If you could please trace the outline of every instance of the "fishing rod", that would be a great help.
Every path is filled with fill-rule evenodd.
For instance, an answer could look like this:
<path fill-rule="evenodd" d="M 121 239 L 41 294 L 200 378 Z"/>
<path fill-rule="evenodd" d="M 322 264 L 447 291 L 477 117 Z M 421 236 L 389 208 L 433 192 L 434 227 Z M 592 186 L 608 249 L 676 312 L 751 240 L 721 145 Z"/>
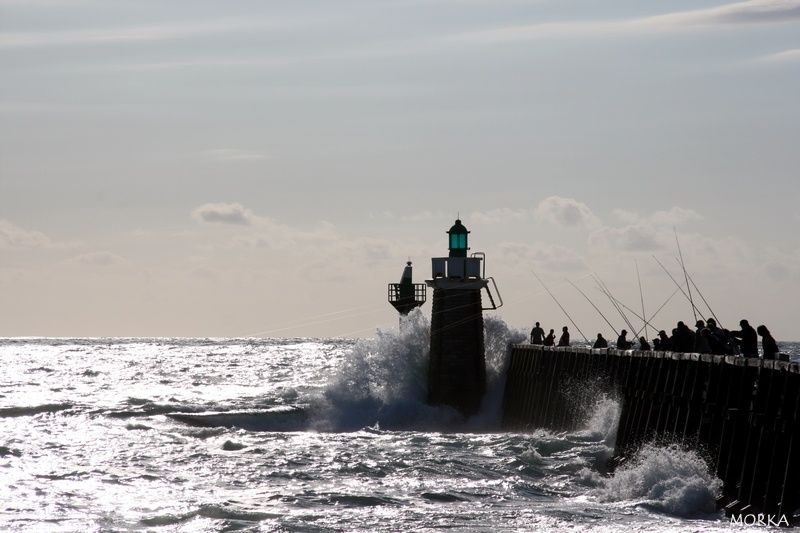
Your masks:
<path fill-rule="evenodd" d="M 644 323 L 643 328 L 645 335 L 645 339 L 647 335 L 646 332 L 646 326 L 647 322 L 644 318 L 646 317 L 641 281 L 640 275 L 638 267 L 638 261 L 635 260 L 635 263 L 639 288 L 641 304 L 642 308 L 642 319 Z M 643 330 L 639 330 L 640 333 Z"/>
<path fill-rule="evenodd" d="M 658 309 L 651 317 L 651 320 L 655 318 L 658 314 L 674 296 L 676 294 L 677 294 L 679 289 L 676 289 L 667 299 Z M 647 323 L 648 325 L 658 332 L 657 333 L 661 331 L 659 330 L 653 326 L 648 321 Z"/>
<path fill-rule="evenodd" d="M 558 301 L 552 293 L 532 269 L 531 271 L 536 278 L 561 309 L 576 329 L 583 337 L 587 342 L 589 337 L 586 337 L 564 308 Z"/>
<path fill-rule="evenodd" d="M 695 322 L 697 322 L 697 315 L 696 308 L 693 302 L 691 290 L 688 279 L 688 274 L 686 270 L 678 238 L 677 232 L 675 227 L 673 227 L 674 232 L 677 246 L 679 252 L 680 262 L 684 274 L 688 292 L 688 296 L 691 304 L 694 316 Z"/>
<path fill-rule="evenodd" d="M 682 285 L 678 283 L 675 279 L 658 259 L 653 255 L 653 257 L 665 272 L 680 290 L 685 297 L 689 300 L 693 308 L 696 309 L 692 300 L 683 290 Z M 688 280 L 687 282 L 684 284 L 688 284 Z M 702 318 L 702 312 L 701 315 Z"/>
<path fill-rule="evenodd" d="M 602 292 L 604 292 L 609 299 L 617 310 L 632 333 L 635 329 L 630 321 L 624 313 L 618 304 L 615 298 L 611 295 L 610 291 L 606 285 L 600 279 L 595 272 L 595 280 L 602 288 Z"/>
<path fill-rule="evenodd" d="M 566 280 L 589 302 L 611 328 L 614 333 L 618 335 L 618 333 L 616 329 L 603 314 L 588 297 L 585 293 L 578 288 L 575 284 L 568 280 Z"/>
<path fill-rule="evenodd" d="M 721 329 L 722 325 L 709 305 L 697 287 L 691 276 L 688 276 L 688 278 L 691 282 L 698 294 L 701 298 L 708 309 L 710 313 L 715 320 L 717 324 Z"/>
<path fill-rule="evenodd" d="M 606 296 L 610 298 L 612 302 L 623 307 L 629 311 L 638 319 L 642 320 L 646 326 L 652 327 L 657 334 L 659 330 L 648 321 L 644 318 L 639 316 L 638 314 L 623 303 L 611 295 L 606 293 Z M 635 330 L 635 334 L 637 338 L 641 332 L 644 327 L 642 329 L 636 330 L 630 325 L 632 334 Z M 596 287 L 597 290 L 604 292 L 602 288 Z M 667 302 L 665 302 L 657 312 L 661 310 Z M 655 317 L 655 313 L 651 318 L 651 319 Z"/>

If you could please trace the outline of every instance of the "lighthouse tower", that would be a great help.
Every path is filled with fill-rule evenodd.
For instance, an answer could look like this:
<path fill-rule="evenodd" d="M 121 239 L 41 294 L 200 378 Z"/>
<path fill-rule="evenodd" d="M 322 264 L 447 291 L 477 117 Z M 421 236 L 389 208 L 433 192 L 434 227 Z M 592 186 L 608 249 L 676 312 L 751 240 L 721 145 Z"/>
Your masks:
<path fill-rule="evenodd" d="M 502 302 L 493 279 L 484 277 L 482 262 L 486 255 L 479 251 L 468 256 L 468 231 L 462 224 L 460 219 L 448 230 L 449 240 L 449 256 L 432 258 L 432 278 L 425 281 L 429 287 L 433 289 L 428 386 L 428 401 L 432 404 L 445 404 L 454 407 L 467 417 L 478 412 L 486 387 L 484 346 L 483 309 L 496 309 L 501 306 Z M 491 307 L 482 306 L 481 293 L 485 288 Z M 490 281 L 501 304 L 496 306 L 494 297 L 489 289 Z"/>

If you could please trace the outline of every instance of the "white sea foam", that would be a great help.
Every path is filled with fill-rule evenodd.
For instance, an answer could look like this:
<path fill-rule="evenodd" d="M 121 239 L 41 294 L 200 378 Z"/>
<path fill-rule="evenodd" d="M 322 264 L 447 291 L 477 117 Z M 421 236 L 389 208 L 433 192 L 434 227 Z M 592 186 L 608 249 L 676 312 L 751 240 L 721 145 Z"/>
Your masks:
<path fill-rule="evenodd" d="M 594 491 L 594 495 L 600 502 L 628 501 L 674 515 L 687 517 L 705 513 L 714 513 L 716 509 L 715 500 L 721 489 L 721 481 L 712 474 L 704 461 L 695 451 L 675 446 L 662 447 L 653 445 L 644 445 L 632 460 L 618 468 L 614 475 Z"/>
<path fill-rule="evenodd" d="M 522 342 L 527 338 L 523 331 L 510 329 L 500 318 L 489 316 L 484 318 L 487 391 L 483 400 L 481 411 L 464 425 L 463 417 L 452 408 L 445 406 L 431 406 L 426 404 L 429 354 L 430 350 L 430 325 L 424 314 L 415 309 L 403 321 L 400 327 L 378 331 L 376 338 L 359 340 L 344 360 L 324 391 L 324 403 L 315 407 L 314 426 L 318 429 L 337 430 L 358 429 L 378 423 L 385 429 L 476 430 L 499 429 L 506 372 L 512 344 Z"/>

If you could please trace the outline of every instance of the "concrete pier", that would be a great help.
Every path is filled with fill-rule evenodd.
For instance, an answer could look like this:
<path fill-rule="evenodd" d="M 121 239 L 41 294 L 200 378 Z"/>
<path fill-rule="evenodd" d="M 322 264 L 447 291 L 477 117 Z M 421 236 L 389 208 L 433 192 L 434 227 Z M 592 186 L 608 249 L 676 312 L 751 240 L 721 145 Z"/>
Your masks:
<path fill-rule="evenodd" d="M 600 393 L 609 394 L 619 399 L 621 408 L 613 462 L 617 463 L 632 455 L 645 442 L 661 444 L 678 443 L 701 452 L 724 485 L 718 503 L 731 517 L 763 514 L 784 525 L 796 522 L 795 514 L 800 512 L 800 364 L 754 358 L 685 353 L 627 351 L 570 347 L 560 348 L 516 344 L 513 348 L 505 389 L 503 425 L 506 430 L 522 431 L 544 428 L 559 430 L 577 429 L 588 417 Z"/>

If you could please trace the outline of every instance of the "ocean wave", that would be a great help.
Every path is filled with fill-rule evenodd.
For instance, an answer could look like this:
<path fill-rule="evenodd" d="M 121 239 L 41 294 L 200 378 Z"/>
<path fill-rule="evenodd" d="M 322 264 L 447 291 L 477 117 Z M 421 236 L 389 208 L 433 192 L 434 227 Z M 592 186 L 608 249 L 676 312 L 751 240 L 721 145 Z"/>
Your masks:
<path fill-rule="evenodd" d="M 238 428 L 253 431 L 297 431 L 307 428 L 307 414 L 303 408 L 296 406 L 282 406 L 263 410 L 223 412 L 208 412 L 196 413 L 176 412 L 166 413 L 166 416 L 174 420 L 197 427 L 213 427 Z"/>
<path fill-rule="evenodd" d="M 33 416 L 45 413 L 53 413 L 67 410 L 73 408 L 73 405 L 68 403 L 55 403 L 53 404 L 45 404 L 33 406 L 20 406 L 4 408 L 0 408 L 0 418 L 7 418 Z"/>
<path fill-rule="evenodd" d="M 673 515 L 685 517 L 716 513 L 716 499 L 720 492 L 722 482 L 713 475 L 705 462 L 696 451 L 675 445 L 664 447 L 649 444 L 642 447 L 632 459 L 617 469 L 615 474 L 594 491 L 593 495 L 601 502 L 630 502 Z"/>

